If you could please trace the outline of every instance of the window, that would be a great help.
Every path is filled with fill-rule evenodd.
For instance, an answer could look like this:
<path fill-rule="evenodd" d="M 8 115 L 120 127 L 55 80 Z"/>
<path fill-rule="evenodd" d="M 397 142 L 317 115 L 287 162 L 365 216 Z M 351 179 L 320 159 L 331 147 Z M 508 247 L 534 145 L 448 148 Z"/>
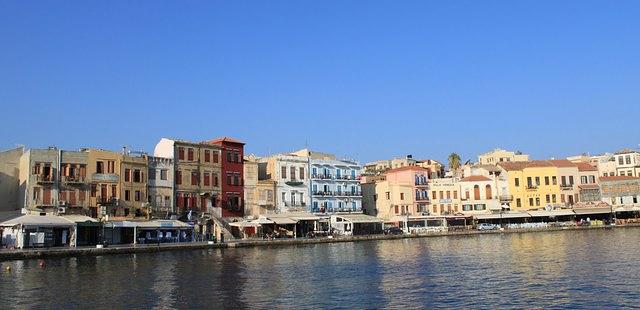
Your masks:
<path fill-rule="evenodd" d="M 521 200 L 522 199 L 518 198 L 516 200 L 516 206 L 517 208 L 521 208 L 522 207 Z"/>
<path fill-rule="evenodd" d="M 404 193 L 400 193 L 400 199 L 403 200 L 404 200 Z"/>
<path fill-rule="evenodd" d="M 515 178 L 514 182 L 515 180 L 515 187 L 519 187 L 520 186 L 519 183 L 519 178 Z"/>
<path fill-rule="evenodd" d="M 627 165 L 631 164 L 631 157 L 630 155 L 626 155 L 625 158 L 625 162 Z"/>
<path fill-rule="evenodd" d="M 96 173 L 104 173 L 104 162 L 100 161 L 97 161 L 96 164 Z M 39 165 L 37 165 L 38 171 L 36 174 L 39 174 Z"/>
<path fill-rule="evenodd" d="M 444 191 L 439 191 L 439 195 L 440 199 L 444 199 Z"/>
<path fill-rule="evenodd" d="M 531 177 L 527 177 L 527 187 L 532 188 L 530 187 L 534 187 L 533 186 L 532 178 Z"/>
<path fill-rule="evenodd" d="M 595 177 L 596 176 L 592 175 L 590 177 L 589 175 L 590 183 L 594 184 L 592 183 L 596 183 Z"/>
<path fill-rule="evenodd" d="M 188 148 L 188 160 L 190 161 L 194 161 L 194 149 L 192 148 Z"/>
<path fill-rule="evenodd" d="M 485 199 L 489 200 L 492 199 L 492 189 L 490 185 L 488 183 L 485 187 Z"/>
<path fill-rule="evenodd" d="M 217 154 L 220 154 L 216 151 L 214 151 L 213 154 L 213 163 L 218 163 L 219 161 L 219 155 Z"/>
<path fill-rule="evenodd" d="M 299 177 L 302 181 L 305 177 L 305 173 L 304 168 L 300 167 L 299 170 Z"/>
<path fill-rule="evenodd" d="M 540 177 L 535 177 L 535 184 L 536 186 L 540 186 Z"/>
<path fill-rule="evenodd" d="M 545 185 L 548 185 L 546 186 L 550 185 L 550 181 L 548 176 L 545 176 Z"/>
<path fill-rule="evenodd" d="M 552 203 L 556 203 L 557 199 L 556 198 L 556 194 L 552 194 Z"/>
<path fill-rule="evenodd" d="M 131 170 L 129 169 L 125 169 L 124 176 L 125 178 L 125 182 L 131 182 Z"/>
<path fill-rule="evenodd" d="M 479 185 L 474 185 L 474 200 L 480 200 L 480 189 Z"/>
<path fill-rule="evenodd" d="M 536 206 L 540 206 L 540 198 L 538 197 L 536 197 Z"/>
<path fill-rule="evenodd" d="M 178 147 L 178 158 L 179 160 L 183 160 L 185 159 L 184 152 L 184 147 Z"/>
<path fill-rule="evenodd" d="M 137 190 L 135 192 L 135 201 L 137 201 L 137 202 L 141 200 L 141 191 Z"/>
<path fill-rule="evenodd" d="M 386 192 L 386 199 L 389 200 L 390 200 L 390 192 Z"/>
<path fill-rule="evenodd" d="M 90 192 L 91 197 L 96 197 L 97 191 L 97 185 L 95 184 L 91 184 L 91 194 Z"/>
<path fill-rule="evenodd" d="M 457 191 L 454 190 L 453 193 L 453 199 L 457 199 L 458 198 L 457 195 L 458 197 Z"/>
<path fill-rule="evenodd" d="M 587 176 L 581 176 L 581 184 L 587 184 L 588 182 Z"/>
<path fill-rule="evenodd" d="M 204 153 L 204 161 L 206 162 L 210 162 L 211 160 L 210 155 L 211 157 L 210 150 L 205 150 Z"/>
<path fill-rule="evenodd" d="M 534 206 L 534 198 L 529 198 L 529 206 Z"/>
<path fill-rule="evenodd" d="M 232 157 L 232 153 L 230 152 L 225 153 L 227 154 L 227 162 L 231 162 L 233 161 Z"/>
<path fill-rule="evenodd" d="M 395 214 L 399 214 L 399 207 L 397 204 L 395 207 Z"/>
<path fill-rule="evenodd" d="M 117 187 L 116 185 L 112 185 L 111 188 L 111 198 L 113 198 L 117 197 Z M 103 199 L 105 198 L 107 197 L 103 197 Z M 105 190 L 106 192 L 106 187 Z"/>
<path fill-rule="evenodd" d="M 177 185 L 181 185 L 182 183 L 182 172 L 179 170 L 178 169 L 175 173 L 175 182 Z"/>
<path fill-rule="evenodd" d="M 550 197 L 550 196 L 548 193 L 545 198 L 546 198 L 546 202 L 547 204 L 551 202 Z"/>
<path fill-rule="evenodd" d="M 226 177 L 226 184 L 228 185 L 232 185 L 233 183 L 232 177 L 233 178 L 231 174 L 227 174 Z"/>
<path fill-rule="evenodd" d="M 573 185 L 574 183 L 574 178 L 573 176 L 569 176 L 569 185 Z"/>
<path fill-rule="evenodd" d="M 198 172 L 196 171 L 192 171 L 191 174 L 191 185 L 198 185 Z"/>
<path fill-rule="evenodd" d="M 282 179 L 286 179 L 287 177 L 287 170 L 286 166 L 282 166 L 281 169 L 281 177 Z"/>
<path fill-rule="evenodd" d="M 41 171 L 41 167 L 39 163 L 34 165 L 32 173 L 35 175 L 39 175 Z M 102 172 L 97 172 L 100 173 Z"/>
<path fill-rule="evenodd" d="M 567 185 L 566 180 L 566 176 L 561 176 L 561 184 L 562 186 Z"/>
<path fill-rule="evenodd" d="M 435 200 L 437 199 L 437 192 L 436 191 L 432 191 L 432 199 Z"/>
<path fill-rule="evenodd" d="M 296 168 L 294 167 L 290 167 L 290 176 L 291 180 L 295 180 L 296 179 L 295 176 Z"/>
<path fill-rule="evenodd" d="M 214 174 L 213 186 L 216 187 L 217 187 L 219 182 L 219 178 L 217 174 Z"/>
<path fill-rule="evenodd" d="M 125 201 L 130 201 L 130 190 L 125 190 Z"/>
<path fill-rule="evenodd" d="M 134 169 L 133 178 L 133 182 L 137 183 L 141 183 L 144 182 L 143 178 L 143 174 L 141 170 L 139 169 Z"/>
<path fill-rule="evenodd" d="M 557 178 L 556 176 L 552 176 L 552 183 L 553 185 L 557 185 Z"/>
<path fill-rule="evenodd" d="M 210 186 L 210 174 L 209 172 L 205 172 L 203 176 L 204 180 L 204 186 Z"/>
<path fill-rule="evenodd" d="M 163 180 L 167 180 L 167 175 L 168 171 L 167 169 L 164 169 L 160 170 L 160 179 Z"/>
<path fill-rule="evenodd" d="M 115 161 L 108 161 L 107 164 L 107 173 L 113 173 L 111 174 L 115 173 Z"/>
<path fill-rule="evenodd" d="M 623 165 L 624 164 L 624 160 L 622 156 L 619 156 L 618 159 L 618 163 L 619 165 Z"/>

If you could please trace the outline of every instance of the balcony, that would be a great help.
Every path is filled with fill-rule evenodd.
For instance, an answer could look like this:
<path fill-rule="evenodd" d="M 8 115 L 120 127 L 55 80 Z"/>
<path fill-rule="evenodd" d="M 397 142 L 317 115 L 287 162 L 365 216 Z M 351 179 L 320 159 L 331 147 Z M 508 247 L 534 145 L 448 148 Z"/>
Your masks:
<path fill-rule="evenodd" d="M 313 179 L 326 180 L 333 180 L 334 178 L 334 176 L 333 175 L 317 174 L 312 174 L 311 178 Z"/>
<path fill-rule="evenodd" d="M 527 185 L 526 188 L 527 190 L 532 191 L 538 190 L 538 186 L 536 185 Z"/>
<path fill-rule="evenodd" d="M 564 191 L 573 190 L 573 185 L 567 184 L 561 184 L 560 187 L 560 189 Z"/>
<path fill-rule="evenodd" d="M 53 199 L 46 200 L 42 199 L 38 199 L 34 201 L 35 206 L 38 207 L 50 207 L 57 206 L 56 202 L 55 204 L 53 200 Z"/>
<path fill-rule="evenodd" d="M 97 196 L 96 199 L 96 203 L 102 205 L 117 205 L 118 203 L 118 199 L 115 197 L 105 197 Z"/>
<path fill-rule="evenodd" d="M 119 181 L 119 175 L 112 173 L 96 173 L 92 175 L 92 182 L 95 183 L 118 183 Z"/>
<path fill-rule="evenodd" d="M 53 175 L 44 175 L 40 174 L 42 175 L 36 175 L 36 177 L 37 183 L 42 184 L 50 184 L 54 183 L 55 179 Z"/>
<path fill-rule="evenodd" d="M 333 196 L 333 192 L 331 191 L 314 191 L 312 194 L 312 195 L 317 196 Z"/>
<path fill-rule="evenodd" d="M 503 202 L 509 202 L 513 200 L 513 195 L 500 195 L 499 198 L 500 201 Z"/>
<path fill-rule="evenodd" d="M 335 191 L 335 196 L 350 197 L 352 197 L 361 196 L 361 192 L 357 192 L 344 191 L 346 192 L 341 191 L 337 191 L 336 193 Z"/>
<path fill-rule="evenodd" d="M 291 186 L 299 186 L 303 185 L 303 184 L 302 180 L 291 179 L 293 180 L 286 181 L 285 184 Z"/>
<path fill-rule="evenodd" d="M 85 183 L 85 177 L 81 176 L 62 176 L 62 182 L 68 184 L 80 184 Z"/>
<path fill-rule="evenodd" d="M 425 196 L 425 197 L 420 196 L 416 196 L 415 199 L 417 201 L 427 201 L 428 203 L 429 199 L 429 198 Z"/>
<path fill-rule="evenodd" d="M 340 176 L 336 176 L 336 180 L 354 181 L 358 181 L 359 179 L 359 177 L 357 176 L 347 175 L 344 175 Z"/>

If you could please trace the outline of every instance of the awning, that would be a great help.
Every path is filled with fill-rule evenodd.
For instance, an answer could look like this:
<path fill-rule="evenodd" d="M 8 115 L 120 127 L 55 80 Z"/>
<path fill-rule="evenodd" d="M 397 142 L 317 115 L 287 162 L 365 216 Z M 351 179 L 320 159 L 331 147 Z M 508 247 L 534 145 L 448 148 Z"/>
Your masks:
<path fill-rule="evenodd" d="M 229 224 L 230 226 L 235 227 L 243 228 L 248 227 L 253 227 L 260 226 L 261 224 L 249 222 L 233 222 Z"/>
<path fill-rule="evenodd" d="M 70 221 L 75 223 L 79 226 L 90 226 L 97 227 L 101 226 L 101 222 L 96 219 L 87 216 L 81 215 L 66 215 L 62 217 Z"/>
<path fill-rule="evenodd" d="M 483 220 L 486 219 L 503 219 L 524 218 L 528 218 L 532 216 L 527 213 L 523 212 L 504 212 L 506 213 L 478 214 L 474 215 L 474 218 Z"/>
<path fill-rule="evenodd" d="M 127 221 L 116 221 L 114 222 L 108 222 L 104 223 L 104 227 L 113 228 L 133 228 L 137 226 L 135 222 Z"/>
<path fill-rule="evenodd" d="M 335 216 L 341 218 L 345 221 L 347 221 L 353 223 L 383 223 L 383 220 L 376 217 L 363 214 L 345 214 L 343 215 L 337 215 Z"/>
<path fill-rule="evenodd" d="M 528 213 L 533 217 L 551 217 L 564 216 L 568 216 L 575 215 L 575 213 L 571 210 L 553 210 L 549 211 L 529 211 Z"/>
<path fill-rule="evenodd" d="M 274 224 L 274 222 L 268 219 L 264 218 L 261 218 L 251 221 L 252 223 L 260 225 L 270 224 Z"/>
<path fill-rule="evenodd" d="M 619 206 L 621 207 L 614 208 L 614 212 L 635 212 L 640 211 L 640 207 L 636 206 Z"/>
<path fill-rule="evenodd" d="M 176 220 L 152 220 L 154 221 L 134 222 L 138 228 L 143 229 L 181 229 L 189 229 L 194 227 L 187 223 Z"/>
<path fill-rule="evenodd" d="M 598 214 L 602 214 L 611 213 L 611 208 L 606 207 L 608 208 L 577 208 L 572 210 L 578 215 Z"/>
<path fill-rule="evenodd" d="M 12 227 L 17 225 L 21 225 L 27 228 L 50 227 L 72 227 L 76 225 L 75 223 L 68 220 L 62 217 L 58 216 L 51 216 L 29 215 L 25 215 L 0 223 L 0 227 Z"/>
<path fill-rule="evenodd" d="M 273 217 L 275 218 L 270 218 L 275 224 L 282 225 L 288 225 L 295 224 L 298 222 L 294 220 L 286 217 Z"/>

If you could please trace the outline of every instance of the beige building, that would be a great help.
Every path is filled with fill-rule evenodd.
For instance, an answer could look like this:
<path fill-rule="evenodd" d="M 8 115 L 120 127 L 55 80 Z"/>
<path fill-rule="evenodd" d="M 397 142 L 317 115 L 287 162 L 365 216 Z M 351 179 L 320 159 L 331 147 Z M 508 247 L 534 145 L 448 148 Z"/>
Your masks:
<path fill-rule="evenodd" d="M 121 197 L 120 172 L 121 171 L 120 162 L 121 154 L 116 152 L 98 149 L 87 149 L 87 175 L 90 185 L 90 212 L 92 217 L 103 217 L 110 215 L 118 214 L 119 201 Z"/>
<path fill-rule="evenodd" d="M 245 156 L 243 163 L 244 197 L 244 214 L 251 216 L 257 216 L 260 214 L 258 206 L 258 192 L 257 188 L 258 178 L 258 158 L 254 155 Z"/>
<path fill-rule="evenodd" d="M 190 211 L 194 211 L 201 214 L 221 214 L 220 201 L 221 186 L 220 179 L 221 163 L 221 150 L 219 146 L 207 143 L 195 143 L 187 141 L 162 138 L 155 147 L 154 156 L 173 159 L 175 172 L 174 177 L 175 205 L 179 213 L 185 214 Z"/>
<path fill-rule="evenodd" d="M 18 210 L 22 205 L 19 199 L 20 179 L 19 171 L 20 159 L 24 152 L 24 147 L 17 147 L 17 148 L 0 152 L 0 212 Z"/>
<path fill-rule="evenodd" d="M 58 184 L 59 192 L 58 201 L 58 214 L 71 214 L 90 215 L 89 209 L 90 205 L 89 197 L 90 191 L 90 183 L 87 177 L 88 153 L 81 151 L 70 151 L 62 150 L 59 152 L 60 164 L 60 168 L 59 172 L 60 176 Z"/>
<path fill-rule="evenodd" d="M 59 162 L 59 150 L 53 146 L 47 149 L 31 149 L 26 151 L 20 158 L 19 171 L 19 180 L 20 184 L 19 195 L 19 199 L 22 207 L 31 212 L 56 214 L 58 210 Z"/>
<path fill-rule="evenodd" d="M 495 150 L 479 155 L 478 159 L 478 163 L 482 165 L 496 165 L 501 162 L 520 162 L 529 160 L 529 155 L 523 154 L 519 151 L 515 152 L 509 151 L 502 149 L 495 149 Z"/>
<path fill-rule="evenodd" d="M 413 216 L 427 214 L 429 211 L 428 170 L 417 166 L 404 166 L 404 167 L 393 169 L 388 171 L 381 176 L 365 177 L 362 184 L 363 206 L 363 211 L 365 214 L 372 215 L 387 221 L 394 221 L 399 217 Z"/>
<path fill-rule="evenodd" d="M 619 152 L 615 153 L 614 157 L 616 166 L 616 176 L 623 176 L 640 177 L 640 152 L 634 150 L 626 149 Z"/>
<path fill-rule="evenodd" d="M 120 163 L 120 176 L 121 198 L 118 210 L 112 215 L 128 217 L 135 216 L 147 216 L 150 211 L 149 207 L 147 191 L 148 185 L 147 181 L 148 163 L 147 155 L 142 153 L 137 153 L 127 152 L 121 156 Z"/>
<path fill-rule="evenodd" d="M 431 198 L 430 215 L 448 215 L 457 213 L 461 211 L 460 186 L 457 178 L 440 178 L 436 179 L 431 179 L 429 189 L 431 193 Z"/>

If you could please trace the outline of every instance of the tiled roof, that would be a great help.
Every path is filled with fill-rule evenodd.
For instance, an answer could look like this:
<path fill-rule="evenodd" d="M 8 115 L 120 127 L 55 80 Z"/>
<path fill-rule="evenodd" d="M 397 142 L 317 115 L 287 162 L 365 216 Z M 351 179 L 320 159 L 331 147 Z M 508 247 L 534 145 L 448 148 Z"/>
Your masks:
<path fill-rule="evenodd" d="M 428 169 L 417 166 L 405 166 L 403 167 L 397 168 L 386 171 L 385 174 L 393 173 L 398 172 L 411 170 L 424 172 L 429 171 Z"/>
<path fill-rule="evenodd" d="M 604 177 L 605 176 L 601 177 L 598 179 L 602 182 L 613 181 L 635 180 L 639 180 L 640 179 L 639 177 L 627 176 L 608 176 Z"/>
<path fill-rule="evenodd" d="M 223 137 L 219 137 L 215 139 L 208 141 L 210 143 L 214 143 L 227 142 L 232 143 L 245 144 L 245 143 L 236 139 L 224 136 Z"/>
<path fill-rule="evenodd" d="M 590 164 L 585 162 L 579 162 L 581 163 L 576 163 L 577 166 L 579 171 L 597 171 L 598 169 Z"/>
<path fill-rule="evenodd" d="M 473 176 L 466 177 L 460 180 L 460 182 L 472 182 L 487 181 L 491 181 L 491 179 L 487 177 L 479 175 L 471 175 Z"/>
<path fill-rule="evenodd" d="M 578 167 L 575 163 L 565 159 L 558 160 L 536 160 L 517 162 L 501 162 L 497 164 L 506 170 L 511 171 L 522 170 L 526 168 L 549 167 L 556 167 L 560 168 L 573 167 Z"/>

